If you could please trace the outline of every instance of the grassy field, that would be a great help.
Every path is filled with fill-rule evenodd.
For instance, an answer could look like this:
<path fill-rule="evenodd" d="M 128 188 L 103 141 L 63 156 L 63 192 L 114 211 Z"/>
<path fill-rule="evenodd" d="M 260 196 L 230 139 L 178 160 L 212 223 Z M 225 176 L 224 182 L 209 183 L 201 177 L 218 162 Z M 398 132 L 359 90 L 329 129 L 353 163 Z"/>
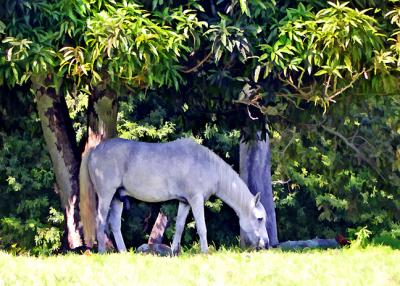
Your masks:
<path fill-rule="evenodd" d="M 260 252 L 241 252 L 220 251 L 208 255 L 196 254 L 198 255 L 184 254 L 179 257 L 158 257 L 131 253 L 87 256 L 83 255 L 75 255 L 44 257 L 14 256 L 0 252 L 0 286 L 7 285 L 158 285 L 162 286 L 173 285 L 239 285 L 243 286 L 270 285 L 400 285 L 400 251 L 385 247 L 369 247 L 365 249 L 342 249 L 321 251 L 283 252 L 279 250 Z"/>

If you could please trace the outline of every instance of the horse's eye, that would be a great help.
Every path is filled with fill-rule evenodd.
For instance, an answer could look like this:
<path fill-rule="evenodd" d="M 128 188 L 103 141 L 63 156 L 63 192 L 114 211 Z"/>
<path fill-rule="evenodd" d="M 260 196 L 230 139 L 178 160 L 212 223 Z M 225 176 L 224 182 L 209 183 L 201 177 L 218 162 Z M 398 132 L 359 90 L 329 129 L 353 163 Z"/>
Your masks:
<path fill-rule="evenodd" d="M 262 222 L 263 218 L 261 217 L 256 219 L 260 222 Z"/>

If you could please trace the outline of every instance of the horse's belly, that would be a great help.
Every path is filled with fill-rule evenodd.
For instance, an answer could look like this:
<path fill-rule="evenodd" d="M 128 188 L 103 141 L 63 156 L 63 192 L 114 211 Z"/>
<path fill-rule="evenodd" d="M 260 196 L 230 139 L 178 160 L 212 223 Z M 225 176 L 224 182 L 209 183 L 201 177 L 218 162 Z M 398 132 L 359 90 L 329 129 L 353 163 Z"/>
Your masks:
<path fill-rule="evenodd" d="M 146 190 L 141 191 L 129 190 L 126 194 L 137 199 L 141 201 L 148 202 L 162 202 L 174 199 L 174 197 L 167 196 L 160 193 L 156 194 L 153 192 L 149 192 Z"/>
<path fill-rule="evenodd" d="M 127 195 L 131 196 L 139 200 L 147 202 L 161 202 L 177 198 L 177 195 L 175 193 L 176 190 L 171 189 L 169 184 L 163 179 L 152 178 L 145 183 L 140 182 L 128 182 L 124 185 Z"/>

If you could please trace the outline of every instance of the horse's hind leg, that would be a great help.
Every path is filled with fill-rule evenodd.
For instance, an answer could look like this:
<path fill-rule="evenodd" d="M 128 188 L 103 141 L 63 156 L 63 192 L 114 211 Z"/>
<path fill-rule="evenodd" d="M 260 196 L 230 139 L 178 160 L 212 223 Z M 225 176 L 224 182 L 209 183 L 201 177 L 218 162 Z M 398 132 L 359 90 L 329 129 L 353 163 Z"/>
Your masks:
<path fill-rule="evenodd" d="M 178 211 L 176 221 L 176 227 L 174 236 L 172 244 L 172 251 L 174 255 L 177 255 L 179 251 L 182 234 L 185 226 L 186 219 L 188 215 L 190 207 L 187 203 L 179 202 Z"/>
<path fill-rule="evenodd" d="M 121 252 L 126 251 L 126 247 L 121 233 L 121 219 L 123 208 L 123 202 L 118 199 L 114 197 L 111 203 L 111 208 L 109 218 L 109 222 L 111 227 L 118 251 Z"/>
<path fill-rule="evenodd" d="M 98 196 L 98 202 L 97 223 L 97 229 L 96 233 L 98 245 L 98 252 L 100 253 L 104 253 L 106 249 L 105 248 L 105 244 L 106 236 L 105 231 L 107 224 L 107 219 L 113 194 L 110 192 L 108 193 L 104 192 L 100 193 L 99 191 Z M 103 193 L 107 194 L 105 195 L 99 195 Z"/>

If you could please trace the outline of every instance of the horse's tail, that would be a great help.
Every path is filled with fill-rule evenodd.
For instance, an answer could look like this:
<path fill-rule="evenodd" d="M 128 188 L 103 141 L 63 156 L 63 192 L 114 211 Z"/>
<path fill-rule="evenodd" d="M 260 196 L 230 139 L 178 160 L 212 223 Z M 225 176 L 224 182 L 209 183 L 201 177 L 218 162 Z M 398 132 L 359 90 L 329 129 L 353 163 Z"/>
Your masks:
<path fill-rule="evenodd" d="M 96 237 L 96 195 L 90 176 L 88 168 L 88 160 L 92 149 L 89 149 L 82 157 L 79 175 L 80 189 L 80 211 L 81 219 L 83 226 L 83 230 L 85 245 L 89 247 L 92 247 Z"/>

